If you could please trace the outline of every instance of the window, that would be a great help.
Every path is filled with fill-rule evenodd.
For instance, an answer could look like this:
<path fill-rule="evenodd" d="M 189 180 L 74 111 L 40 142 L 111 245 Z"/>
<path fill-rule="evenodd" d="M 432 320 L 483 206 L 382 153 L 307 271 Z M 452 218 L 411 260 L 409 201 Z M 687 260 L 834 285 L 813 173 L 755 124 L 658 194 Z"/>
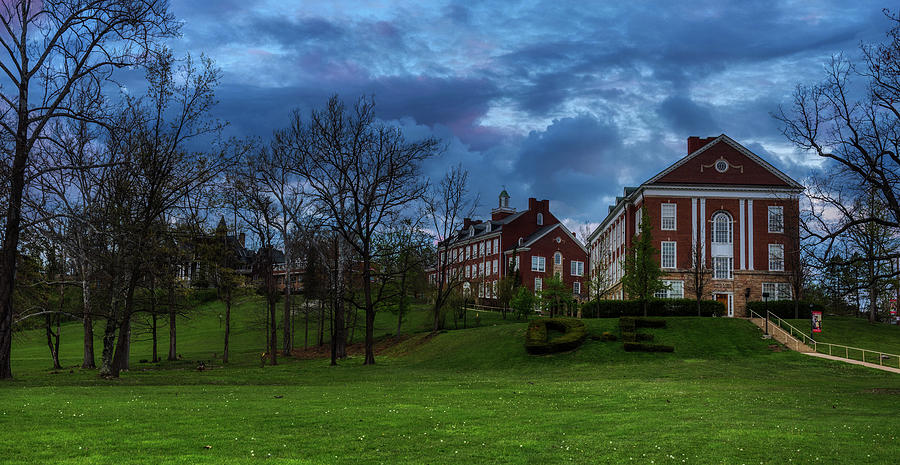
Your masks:
<path fill-rule="evenodd" d="M 662 241 L 661 244 L 661 268 L 676 268 L 676 241 Z"/>
<path fill-rule="evenodd" d="M 536 256 L 532 256 L 532 262 L 531 271 L 545 272 L 545 257 Z"/>
<path fill-rule="evenodd" d="M 492 297 L 497 297 L 498 291 L 497 293 L 498 285 L 498 281 L 494 280 L 496 281 L 492 281 L 492 289 L 491 291 Z"/>
<path fill-rule="evenodd" d="M 783 244 L 768 244 L 769 259 L 769 271 L 784 271 L 784 248 Z"/>
<path fill-rule="evenodd" d="M 788 300 L 792 299 L 792 292 L 789 283 L 762 283 L 762 293 L 768 293 L 768 297 L 766 300 L 770 301 L 775 300 Z"/>
<path fill-rule="evenodd" d="M 561 265 L 562 263 L 562 256 L 560 252 L 555 252 L 553 257 L 554 261 L 554 265 Z"/>
<path fill-rule="evenodd" d="M 470 278 L 471 276 L 470 271 L 471 273 L 471 270 L 469 266 L 465 266 L 465 276 L 466 278 Z"/>
<path fill-rule="evenodd" d="M 486 265 L 486 275 L 491 275 L 492 273 L 492 263 L 491 261 L 487 261 L 485 267 Z"/>
<path fill-rule="evenodd" d="M 783 232 L 783 207 L 779 206 L 768 206 L 768 232 L 773 233 L 779 233 Z"/>
<path fill-rule="evenodd" d="M 534 291 L 537 292 L 541 291 L 542 289 L 542 279 L 540 278 L 535 278 L 534 285 Z"/>
<path fill-rule="evenodd" d="M 662 282 L 666 285 L 666 289 L 659 291 L 654 294 L 654 297 L 659 298 L 673 298 L 671 299 L 679 298 L 677 299 L 683 298 L 684 294 L 683 289 L 683 281 L 679 280 L 663 280 Z"/>
<path fill-rule="evenodd" d="M 718 172 L 723 173 L 728 170 L 729 166 L 728 162 L 727 161 L 723 159 L 724 160 L 718 160 L 715 164 L 715 168 Z"/>
<path fill-rule="evenodd" d="M 519 257 L 517 256 L 515 257 L 511 257 L 509 260 L 509 273 L 512 273 L 519 269 Z"/>
<path fill-rule="evenodd" d="M 581 293 L 581 283 L 579 282 L 574 282 L 573 285 L 573 294 L 578 295 L 582 294 Z"/>
<path fill-rule="evenodd" d="M 487 241 L 486 246 L 486 255 L 491 255 L 492 253 L 492 241 Z"/>
<path fill-rule="evenodd" d="M 538 213 L 537 216 L 537 225 L 543 225 L 543 217 L 542 213 Z"/>
<path fill-rule="evenodd" d="M 635 235 L 639 234 L 642 221 L 643 211 L 643 207 L 637 210 L 635 214 L 635 226 L 634 235 Z"/>
<path fill-rule="evenodd" d="M 493 248 L 496 254 L 500 252 L 499 245 L 499 239 L 493 239 Z"/>
<path fill-rule="evenodd" d="M 571 276 L 583 276 L 584 272 L 584 263 L 580 261 L 574 261 L 569 262 L 571 263 Z"/>
<path fill-rule="evenodd" d="M 479 245 L 479 256 L 483 256 L 485 253 L 485 243 L 483 242 L 482 241 Z"/>
<path fill-rule="evenodd" d="M 479 263 L 478 266 L 478 275 L 479 277 L 484 276 L 484 263 Z"/>
<path fill-rule="evenodd" d="M 493 260 L 493 272 L 496 273 L 494 274 L 499 273 L 498 260 L 494 259 L 496 260 Z"/>
<path fill-rule="evenodd" d="M 485 288 L 484 283 L 480 283 L 478 286 L 478 296 L 481 298 L 485 297 L 484 296 L 484 292 Z"/>
<path fill-rule="evenodd" d="M 676 230 L 676 204 L 672 203 L 661 204 L 661 230 Z"/>
<path fill-rule="evenodd" d="M 715 279 L 733 279 L 733 257 L 714 257 L 713 266 L 714 264 L 713 277 Z"/>
<path fill-rule="evenodd" d="M 732 226 L 731 216 L 724 212 L 718 212 L 713 219 L 713 235 L 712 242 L 719 243 L 726 243 L 730 244 L 733 243 Z"/>
<path fill-rule="evenodd" d="M 470 258 L 471 254 L 471 246 L 466 246 L 465 251 L 465 259 L 467 260 Z"/>

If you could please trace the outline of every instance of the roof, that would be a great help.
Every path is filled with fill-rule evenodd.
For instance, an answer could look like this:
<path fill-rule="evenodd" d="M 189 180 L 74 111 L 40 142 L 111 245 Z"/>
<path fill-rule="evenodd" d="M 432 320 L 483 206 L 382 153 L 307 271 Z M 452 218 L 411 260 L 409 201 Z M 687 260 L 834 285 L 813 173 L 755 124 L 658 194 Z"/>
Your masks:
<path fill-rule="evenodd" d="M 583 244 L 578 240 L 574 236 L 562 222 L 542 227 L 537 230 L 532 234 L 523 240 L 522 244 L 514 246 L 513 248 L 528 248 L 530 247 L 555 229 L 560 229 L 576 244 L 587 254 L 587 250 Z M 511 250 L 512 248 L 507 249 Z"/>
<path fill-rule="evenodd" d="M 604 228 L 618 208 L 624 202 L 638 195 L 647 186 L 655 183 L 673 171 L 720 142 L 726 143 L 785 182 L 791 189 L 804 189 L 803 185 L 798 182 L 725 134 L 721 134 L 702 147 L 689 154 L 655 175 L 637 187 L 624 187 L 624 196 L 617 196 L 615 204 L 608 207 L 608 214 L 604 219 L 586 239 L 590 243 L 595 236 Z"/>

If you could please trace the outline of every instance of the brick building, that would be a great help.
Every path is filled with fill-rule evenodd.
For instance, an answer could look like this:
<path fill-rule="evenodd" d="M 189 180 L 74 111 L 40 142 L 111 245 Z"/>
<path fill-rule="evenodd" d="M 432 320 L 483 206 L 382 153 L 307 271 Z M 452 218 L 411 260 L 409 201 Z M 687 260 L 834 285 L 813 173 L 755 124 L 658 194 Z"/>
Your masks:
<path fill-rule="evenodd" d="M 494 300 L 497 296 L 498 282 L 518 267 L 520 273 L 522 285 L 533 291 L 540 291 L 548 278 L 556 275 L 579 298 L 586 295 L 587 251 L 569 230 L 551 213 L 548 200 L 528 199 L 528 209 L 518 212 L 509 206 L 509 196 L 504 189 L 499 196 L 498 207 L 492 210 L 491 219 L 486 221 L 465 218 L 461 229 L 439 245 L 441 263 L 449 263 L 445 279 L 457 279 L 463 281 L 464 289 L 469 289 L 481 298 Z M 437 269 L 431 269 L 430 278 L 434 283 L 438 278 Z"/>
<path fill-rule="evenodd" d="M 746 316 L 746 301 L 761 300 L 765 291 L 771 300 L 791 298 L 790 277 L 799 239 L 799 196 L 804 189 L 800 184 L 724 134 L 713 138 L 688 137 L 687 155 L 638 187 L 628 187 L 609 209 L 609 214 L 588 239 L 591 261 L 592 278 L 607 287 L 606 298 L 625 298 L 621 282 L 624 271 L 624 256 L 640 223 L 641 209 L 646 209 L 651 222 L 654 247 L 661 252 L 658 258 L 669 290 L 658 293 L 658 297 L 695 297 L 690 278 L 700 269 L 709 270 L 703 297 L 725 303 L 729 316 Z"/>

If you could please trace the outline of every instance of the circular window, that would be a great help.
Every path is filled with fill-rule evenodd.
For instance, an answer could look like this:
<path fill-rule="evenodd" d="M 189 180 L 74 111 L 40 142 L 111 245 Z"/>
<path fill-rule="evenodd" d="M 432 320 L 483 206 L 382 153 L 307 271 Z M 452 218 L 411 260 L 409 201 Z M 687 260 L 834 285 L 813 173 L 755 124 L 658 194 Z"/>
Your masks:
<path fill-rule="evenodd" d="M 727 161 L 723 160 L 718 160 L 715 164 L 715 168 L 718 172 L 723 173 L 727 170 L 729 166 Z"/>
<path fill-rule="evenodd" d="M 556 237 L 555 239 L 556 243 L 560 243 L 561 242 L 561 238 L 560 237 Z"/>

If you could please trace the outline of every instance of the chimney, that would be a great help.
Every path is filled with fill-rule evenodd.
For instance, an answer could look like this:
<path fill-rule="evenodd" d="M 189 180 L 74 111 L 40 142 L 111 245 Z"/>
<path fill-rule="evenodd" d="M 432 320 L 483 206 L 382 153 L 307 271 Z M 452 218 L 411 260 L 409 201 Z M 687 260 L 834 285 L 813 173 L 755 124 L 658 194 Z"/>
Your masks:
<path fill-rule="evenodd" d="M 241 247 L 245 247 L 245 241 L 246 237 L 245 233 L 241 232 L 238 237 L 238 241 L 239 241 Z"/>
<path fill-rule="evenodd" d="M 687 153 L 689 154 L 693 153 L 711 142 L 717 138 L 715 137 L 702 138 L 695 136 L 689 136 L 687 140 Z"/>
<path fill-rule="evenodd" d="M 536 198 L 532 197 L 528 199 L 528 209 L 532 211 L 536 211 L 538 207 L 538 202 Z"/>
<path fill-rule="evenodd" d="M 467 229 L 472 225 L 472 221 L 470 218 L 466 217 L 463 221 L 463 229 Z"/>

